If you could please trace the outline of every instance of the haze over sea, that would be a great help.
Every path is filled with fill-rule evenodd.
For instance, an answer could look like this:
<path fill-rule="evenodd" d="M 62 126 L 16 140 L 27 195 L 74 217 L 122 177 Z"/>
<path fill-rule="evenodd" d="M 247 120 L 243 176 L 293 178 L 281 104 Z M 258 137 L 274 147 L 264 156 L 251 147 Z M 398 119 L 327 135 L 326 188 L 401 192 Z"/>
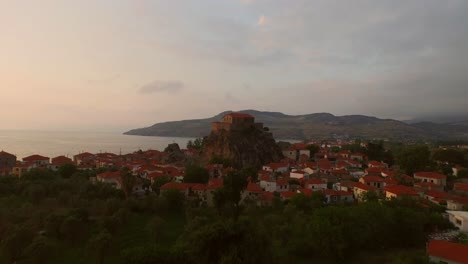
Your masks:
<path fill-rule="evenodd" d="M 150 137 L 123 135 L 117 132 L 70 132 L 48 131 L 0 130 L 0 149 L 10 153 L 16 155 L 19 160 L 29 155 L 38 154 L 52 158 L 61 155 L 71 157 L 82 152 L 89 152 L 94 153 L 105 152 L 120 153 L 124 154 L 134 152 L 134 151 L 151 149 L 162 150 L 170 143 L 178 143 L 181 148 L 185 148 L 187 143 L 191 138 L 159 137 Z"/>

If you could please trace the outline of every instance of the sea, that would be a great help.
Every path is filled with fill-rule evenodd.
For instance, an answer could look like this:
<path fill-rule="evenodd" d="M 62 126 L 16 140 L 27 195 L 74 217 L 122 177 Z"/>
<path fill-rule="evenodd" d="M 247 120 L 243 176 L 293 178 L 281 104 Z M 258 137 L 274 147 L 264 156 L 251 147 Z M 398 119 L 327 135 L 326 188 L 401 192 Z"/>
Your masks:
<path fill-rule="evenodd" d="M 194 138 L 167 137 L 134 136 L 130 135 L 124 135 L 120 133 L 106 132 L 68 132 L 46 131 L 0 130 L 0 151 L 4 151 L 16 155 L 19 160 L 30 155 L 37 154 L 51 158 L 62 155 L 67 156 L 71 158 L 75 155 L 84 152 L 98 153 L 109 152 L 117 154 L 122 154 L 131 153 L 140 150 L 144 151 L 150 149 L 158 150 L 162 151 L 168 144 L 175 143 L 179 144 L 180 148 L 185 148 L 189 140 Z"/>

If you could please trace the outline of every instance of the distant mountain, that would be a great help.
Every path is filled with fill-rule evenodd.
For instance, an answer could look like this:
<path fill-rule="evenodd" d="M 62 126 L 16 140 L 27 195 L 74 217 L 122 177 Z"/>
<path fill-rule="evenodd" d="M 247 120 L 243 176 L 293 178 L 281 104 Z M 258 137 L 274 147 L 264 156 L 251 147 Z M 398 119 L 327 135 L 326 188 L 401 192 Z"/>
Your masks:
<path fill-rule="evenodd" d="M 360 115 L 356 115 L 336 116 L 329 113 L 318 113 L 303 115 L 288 115 L 277 112 L 265 112 L 254 110 L 243 110 L 242 113 L 247 113 L 253 115 L 257 122 L 262 122 L 273 134 L 276 139 L 293 139 L 328 138 L 359 138 L 368 139 L 411 140 L 462 139 L 468 139 L 468 126 L 465 124 L 439 124 L 428 122 L 423 122 L 411 124 L 391 119 L 380 119 L 375 117 Z M 221 120 L 224 115 L 233 111 L 226 111 L 210 118 L 167 122 L 155 124 L 149 127 L 131 130 L 123 134 L 129 135 L 158 136 L 185 137 L 200 137 L 207 136 L 210 132 L 210 128 L 211 122 Z"/>
<path fill-rule="evenodd" d="M 411 124 L 425 122 L 430 122 L 440 124 L 456 124 L 461 123 L 468 124 L 468 114 L 455 114 L 453 115 L 449 115 L 429 116 L 419 117 L 408 120 L 402 121 L 409 124 Z"/>

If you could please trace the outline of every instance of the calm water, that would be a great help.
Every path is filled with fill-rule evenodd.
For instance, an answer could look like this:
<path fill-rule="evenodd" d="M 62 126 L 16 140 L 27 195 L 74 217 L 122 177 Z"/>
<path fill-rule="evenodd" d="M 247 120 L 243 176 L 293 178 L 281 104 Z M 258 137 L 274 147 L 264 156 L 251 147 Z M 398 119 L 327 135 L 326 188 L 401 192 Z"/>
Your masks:
<path fill-rule="evenodd" d="M 149 137 L 124 135 L 117 133 L 70 132 L 21 131 L 4 131 L 0 130 L 0 149 L 16 155 L 18 159 L 34 154 L 38 154 L 51 157 L 62 155 L 72 157 L 72 156 L 85 151 L 93 153 L 106 152 L 110 152 L 118 154 L 121 150 L 122 154 L 134 152 L 140 149 L 143 150 L 151 149 L 162 150 L 170 143 L 178 143 L 181 148 L 185 148 L 187 143 L 191 138 L 159 137 Z"/>

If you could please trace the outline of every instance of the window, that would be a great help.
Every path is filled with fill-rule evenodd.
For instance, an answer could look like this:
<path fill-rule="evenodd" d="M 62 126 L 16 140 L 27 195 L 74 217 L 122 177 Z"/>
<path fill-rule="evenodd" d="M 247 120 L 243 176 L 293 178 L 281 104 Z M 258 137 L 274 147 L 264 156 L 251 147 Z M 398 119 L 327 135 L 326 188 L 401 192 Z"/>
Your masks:
<path fill-rule="evenodd" d="M 456 219 L 456 224 L 458 225 L 462 225 L 462 221 L 460 219 Z"/>

